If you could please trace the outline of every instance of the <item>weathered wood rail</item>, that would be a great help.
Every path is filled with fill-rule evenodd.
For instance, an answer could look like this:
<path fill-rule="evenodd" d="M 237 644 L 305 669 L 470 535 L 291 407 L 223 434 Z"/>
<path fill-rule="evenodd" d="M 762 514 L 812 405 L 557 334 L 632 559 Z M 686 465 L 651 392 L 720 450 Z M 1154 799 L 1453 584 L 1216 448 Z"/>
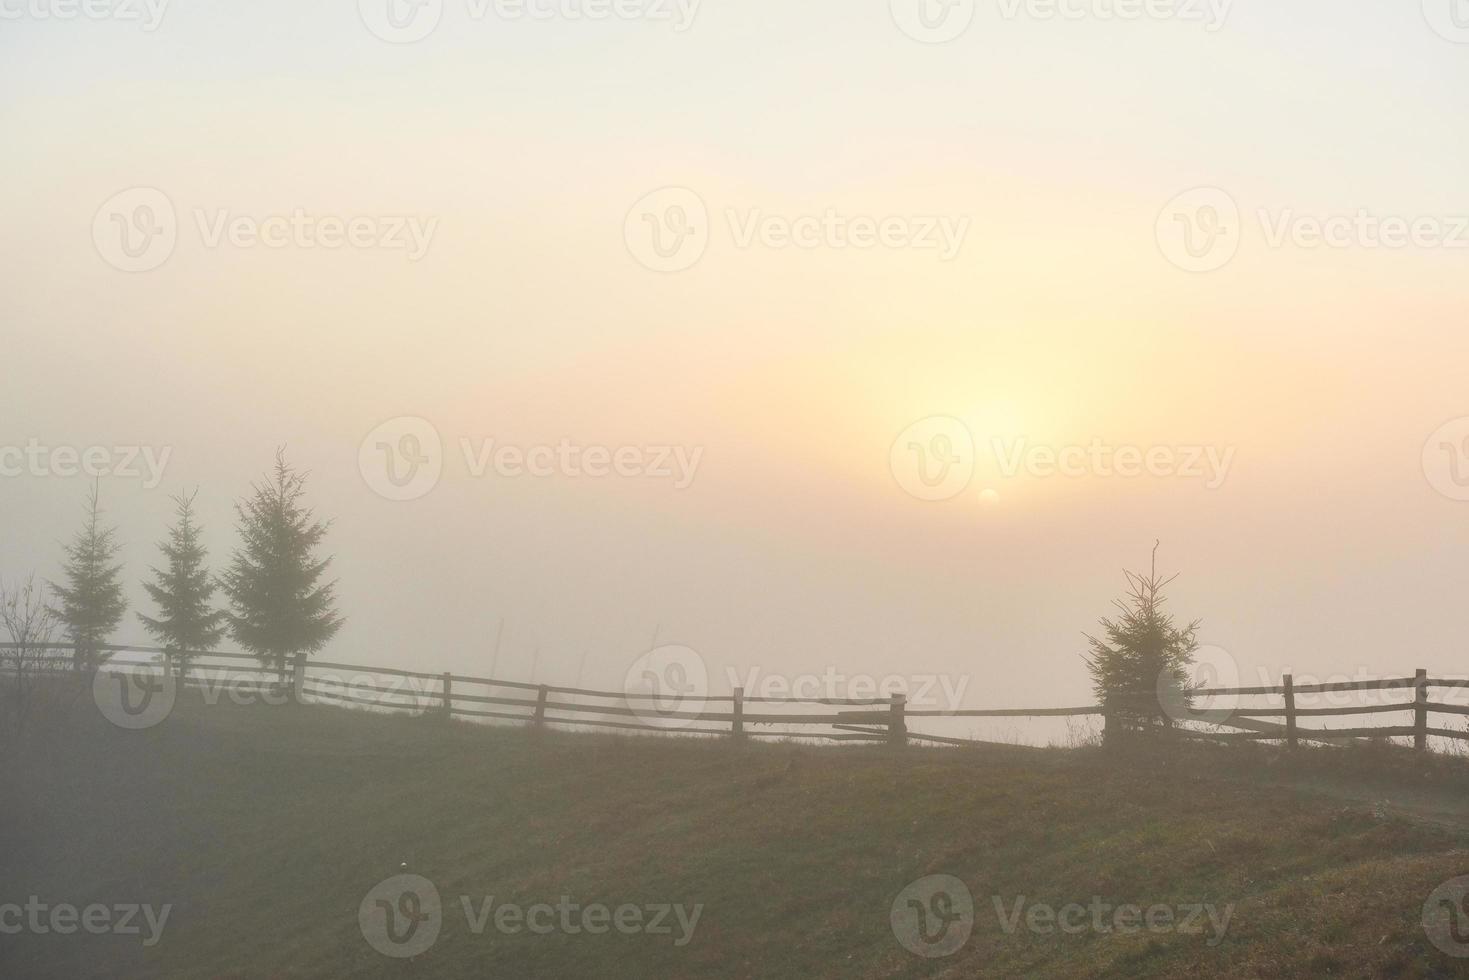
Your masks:
<path fill-rule="evenodd" d="M 252 654 L 211 651 L 192 655 L 180 678 L 185 688 L 218 692 L 221 688 L 287 700 L 318 701 L 448 717 L 518 722 L 537 728 L 553 725 L 664 733 L 883 742 L 900 746 L 912 741 L 942 744 L 979 744 L 976 740 L 911 731 L 912 720 L 952 718 L 1101 717 L 1105 742 L 1164 727 L 1175 737 L 1224 741 L 1277 741 L 1293 747 L 1304 741 L 1342 744 L 1360 738 L 1410 737 L 1416 749 L 1427 750 L 1429 737 L 1469 741 L 1469 727 L 1456 729 L 1430 725 L 1432 714 L 1469 717 L 1469 706 L 1431 700 L 1430 691 L 1469 688 L 1469 679 L 1433 678 L 1420 668 L 1413 677 L 1303 684 L 1286 674 L 1278 686 L 1195 688 L 1191 697 L 1279 697 L 1280 705 L 1221 709 L 1182 707 L 1166 726 L 1138 722 L 1139 716 L 1160 716 L 1157 699 L 1071 707 L 968 709 L 914 709 L 900 693 L 884 698 L 817 698 L 748 696 L 738 687 L 730 695 L 658 694 L 614 692 L 486 677 L 322 661 L 297 661 L 289 671 L 264 667 Z M 102 646 L 103 670 L 158 669 L 170 656 L 160 647 Z M 1325 707 L 1299 707 L 1300 695 L 1402 690 L 1413 695 L 1410 701 Z M 1387 714 L 1411 714 L 1411 724 L 1330 729 L 1300 726 L 1299 719 Z M 51 643 L 48 672 L 69 673 L 72 647 Z M 750 710 L 750 706 L 769 704 L 798 709 L 815 706 L 837 709 L 829 712 Z M 0 673 L 15 650 L 15 644 L 0 643 Z M 756 726 L 783 726 L 781 731 L 754 731 Z M 148 655 L 152 660 L 125 659 L 128 654 Z"/>

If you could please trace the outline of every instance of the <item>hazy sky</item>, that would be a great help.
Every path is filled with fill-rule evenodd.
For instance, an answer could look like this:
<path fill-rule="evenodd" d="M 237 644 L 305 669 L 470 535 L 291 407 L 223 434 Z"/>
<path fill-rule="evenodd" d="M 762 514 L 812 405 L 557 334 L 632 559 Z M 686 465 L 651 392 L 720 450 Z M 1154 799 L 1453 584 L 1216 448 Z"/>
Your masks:
<path fill-rule="evenodd" d="M 160 482 L 122 474 L 102 480 L 103 501 L 124 542 L 134 609 L 178 490 L 195 487 L 217 565 L 234 545 L 232 505 L 286 443 L 331 531 L 346 625 L 326 654 L 332 659 L 486 672 L 497 621 L 507 621 L 501 674 L 553 682 L 614 686 L 654 636 L 699 650 L 721 691 L 731 670 L 965 676 L 969 707 L 1085 702 L 1082 639 L 1159 537 L 1176 608 L 1236 661 L 1243 675 L 1469 672 L 1462 611 L 1469 566 L 1469 433 L 1469 395 L 1469 199 L 1464 194 L 1469 3 L 1328 1 L 1134 4 L 1072 0 L 1052 19 L 1044 0 L 912 5 L 889 0 L 617 0 L 641 19 L 591 18 L 599 3 L 540 2 L 541 19 L 466 0 L 398 10 L 406 32 L 438 26 L 416 43 L 394 43 L 385 1 L 169 3 L 152 31 L 142 0 L 72 18 L 66 0 L 0 0 L 0 130 L 3 134 L 0 447 L 144 447 L 169 456 Z M 0 476 L 0 575 L 55 575 L 89 481 L 49 455 L 43 471 Z M 678 447 L 692 477 L 474 473 L 461 444 L 627 449 L 624 470 L 655 469 L 661 447 Z M 426 419 L 440 443 L 438 482 L 414 500 L 385 500 L 378 442 L 408 449 L 398 418 Z M 1119 476 L 1097 463 L 1122 446 L 1151 451 L 1154 475 Z M 1046 449 L 1083 472 L 1046 474 Z M 131 613 L 117 640 L 146 640 Z M 1193 476 L 1206 450 L 1228 465 Z"/>

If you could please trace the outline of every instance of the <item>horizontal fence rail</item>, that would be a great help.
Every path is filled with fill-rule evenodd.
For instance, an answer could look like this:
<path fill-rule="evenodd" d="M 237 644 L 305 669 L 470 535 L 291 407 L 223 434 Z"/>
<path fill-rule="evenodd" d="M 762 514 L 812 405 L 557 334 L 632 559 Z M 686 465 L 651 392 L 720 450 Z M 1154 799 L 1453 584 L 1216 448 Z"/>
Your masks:
<path fill-rule="evenodd" d="M 516 722 L 537 728 L 551 725 L 668 734 L 778 738 L 791 737 L 904 744 L 913 741 L 945 745 L 984 744 L 979 740 L 911 731 L 909 722 L 914 719 L 1101 717 L 1104 744 L 1128 737 L 1167 734 L 1194 740 L 1342 744 L 1369 738 L 1412 738 L 1416 749 L 1426 749 L 1429 736 L 1469 742 L 1469 725 L 1459 730 L 1430 724 L 1430 715 L 1469 717 L 1469 706 L 1430 699 L 1430 691 L 1469 688 L 1469 679 L 1430 678 L 1424 669 L 1409 677 L 1296 685 L 1290 674 L 1278 685 L 1192 689 L 1171 710 L 1154 695 L 1112 699 L 1107 704 L 1070 707 L 966 709 L 914 709 L 900 693 L 886 698 L 822 698 L 747 696 L 740 687 L 727 695 L 614 692 L 476 676 L 294 658 L 284 665 L 267 665 L 253 654 L 217 650 L 180 655 L 155 647 L 107 645 L 92 651 L 105 671 L 171 668 L 182 686 L 218 696 L 221 692 L 439 716 Z M 0 642 L 0 678 L 23 672 L 53 675 L 75 674 L 82 661 L 71 644 L 20 645 Z M 1297 706 L 1299 695 L 1406 691 L 1412 701 L 1321 707 Z M 1412 723 L 1332 729 L 1300 726 L 1298 719 L 1410 713 Z M 1280 704 L 1261 707 L 1194 707 L 1194 698 L 1278 697 Z M 746 710 L 749 704 L 805 707 L 800 713 Z M 756 726 L 819 730 L 751 731 Z M 810 711 L 811 706 L 836 708 L 829 712 Z"/>

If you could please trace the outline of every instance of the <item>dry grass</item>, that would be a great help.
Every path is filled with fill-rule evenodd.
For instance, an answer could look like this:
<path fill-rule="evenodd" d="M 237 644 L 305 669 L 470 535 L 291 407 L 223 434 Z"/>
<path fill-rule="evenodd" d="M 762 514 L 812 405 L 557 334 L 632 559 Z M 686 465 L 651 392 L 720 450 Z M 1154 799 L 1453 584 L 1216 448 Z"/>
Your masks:
<path fill-rule="evenodd" d="M 313 708 L 189 707 L 149 732 L 126 734 L 87 718 L 4 757 L 1 814 L 0 901 L 146 902 L 176 906 L 163 942 L 149 951 L 127 937 L 4 936 L 0 975 L 22 977 L 931 977 L 1408 977 L 1469 976 L 1464 964 L 1431 948 L 1419 923 L 1423 901 L 1441 881 L 1469 872 L 1468 834 L 1453 823 L 1435 826 L 1341 798 L 1343 755 L 1306 753 L 1288 761 L 1276 750 L 1192 749 L 1161 756 L 1106 756 L 1095 750 L 836 748 L 534 733 Z M 666 936 L 471 935 L 458 909 L 458 895 L 518 902 L 699 903 L 705 906 L 692 943 L 677 949 Z M 1204 935 L 1005 932 L 994 914 L 993 897 L 1005 902 L 1149 904 L 1236 906 L 1227 936 L 1212 948 Z M 355 917 L 364 894 L 403 865 L 435 881 L 447 905 L 443 936 L 417 961 L 388 960 L 367 947 Z M 952 958 L 919 959 L 898 945 L 888 922 L 894 896 L 914 878 L 943 873 L 963 879 L 976 899 L 975 931 Z M 1426 776 L 1385 755 L 1373 779 L 1460 786 L 1464 764 L 1437 760 Z"/>

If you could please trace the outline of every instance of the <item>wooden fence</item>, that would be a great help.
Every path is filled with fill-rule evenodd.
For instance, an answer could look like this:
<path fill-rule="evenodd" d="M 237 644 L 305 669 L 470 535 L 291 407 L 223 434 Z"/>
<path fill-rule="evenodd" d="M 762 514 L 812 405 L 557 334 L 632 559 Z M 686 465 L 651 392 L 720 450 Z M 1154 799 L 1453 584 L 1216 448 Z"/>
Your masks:
<path fill-rule="evenodd" d="M 1227 741 L 1279 741 L 1293 747 L 1304 741 L 1340 744 L 1363 738 L 1412 737 L 1416 749 L 1427 750 L 1429 736 L 1469 741 L 1469 729 L 1430 726 L 1430 715 L 1469 716 L 1469 706 L 1430 700 L 1431 691 L 1469 688 L 1469 679 L 1431 678 L 1422 668 L 1413 677 L 1297 685 L 1289 674 L 1276 686 L 1195 689 L 1192 697 L 1280 698 L 1278 707 L 1194 708 L 1183 702 L 1163 715 L 1157 701 L 1069 707 L 977 709 L 931 709 L 911 707 L 901 693 L 885 698 L 750 697 L 737 687 L 730 695 L 668 695 L 604 691 L 481 677 L 319 661 L 297 662 L 290 672 L 264 668 L 252 654 L 216 652 L 193 655 L 181 683 L 189 689 L 218 692 L 223 688 L 269 699 L 311 701 L 462 718 L 517 722 L 537 728 L 552 725 L 666 733 L 883 742 L 900 746 L 912 741 L 946 744 L 981 744 L 978 740 L 922 733 L 909 728 L 914 720 L 954 718 L 1101 717 L 1104 742 L 1163 727 L 1179 737 Z M 1298 707 L 1299 695 L 1402 690 L 1413 695 L 1410 701 L 1330 707 Z M 169 655 L 154 647 L 105 646 L 103 670 L 157 668 Z M 1331 729 L 1300 726 L 1302 718 L 1388 714 L 1410 714 L 1412 724 Z M 70 662 L 71 647 L 51 644 L 48 672 L 64 672 Z M 0 673 L 15 655 L 16 645 L 0 643 Z M 127 654 L 150 655 L 152 660 L 126 659 Z M 759 731 L 767 726 L 783 726 L 787 731 Z M 1155 723 L 1160 716 L 1171 719 L 1165 727 Z M 816 712 L 812 705 L 836 710 Z"/>

